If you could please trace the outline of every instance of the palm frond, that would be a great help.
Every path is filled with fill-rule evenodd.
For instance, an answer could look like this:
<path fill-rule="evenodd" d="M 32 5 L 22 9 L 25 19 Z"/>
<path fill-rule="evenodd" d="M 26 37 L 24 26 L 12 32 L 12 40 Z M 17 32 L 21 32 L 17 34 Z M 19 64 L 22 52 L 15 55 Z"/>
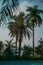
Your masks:
<path fill-rule="evenodd" d="M 5 4 L 7 0 L 3 0 L 2 6 L 3 5 Z"/>
<path fill-rule="evenodd" d="M 43 14 L 43 10 L 39 10 L 39 12 Z"/>
<path fill-rule="evenodd" d="M 38 14 L 37 17 L 37 24 L 40 26 L 42 24 L 42 20 L 40 16 Z"/>
<path fill-rule="evenodd" d="M 30 38 L 30 33 L 27 29 L 27 34 L 29 40 Z"/>
<path fill-rule="evenodd" d="M 29 7 L 25 10 L 28 12 L 33 12 L 33 11 L 32 7 Z"/>
<path fill-rule="evenodd" d="M 9 45 L 7 44 L 3 44 L 7 47 Z"/>
<path fill-rule="evenodd" d="M 38 5 L 36 5 L 32 8 L 35 10 L 38 9 Z"/>

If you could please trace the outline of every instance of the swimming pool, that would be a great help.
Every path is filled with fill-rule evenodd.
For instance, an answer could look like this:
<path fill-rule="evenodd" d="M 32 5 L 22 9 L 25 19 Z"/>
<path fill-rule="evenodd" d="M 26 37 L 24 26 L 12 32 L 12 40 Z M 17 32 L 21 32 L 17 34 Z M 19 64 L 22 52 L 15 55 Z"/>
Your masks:
<path fill-rule="evenodd" d="M 0 65 L 43 65 L 43 62 L 35 61 L 0 61 Z"/>

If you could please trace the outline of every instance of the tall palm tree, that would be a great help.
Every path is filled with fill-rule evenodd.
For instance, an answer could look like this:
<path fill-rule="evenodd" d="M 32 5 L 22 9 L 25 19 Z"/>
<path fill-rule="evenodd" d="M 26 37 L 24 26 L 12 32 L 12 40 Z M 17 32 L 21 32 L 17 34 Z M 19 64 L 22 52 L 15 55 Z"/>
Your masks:
<path fill-rule="evenodd" d="M 23 12 L 20 12 L 20 14 L 16 16 L 14 16 L 15 22 L 12 22 L 8 27 L 10 29 L 11 32 L 13 30 L 13 32 L 15 36 L 15 29 L 17 31 L 17 35 L 18 37 L 17 37 L 19 41 L 19 57 L 21 52 L 21 43 L 23 38 L 23 35 L 26 37 L 26 34 L 28 34 L 28 38 L 30 38 L 30 32 L 28 30 L 25 24 L 24 23 L 25 16 Z M 14 24 L 12 25 L 12 23 Z M 11 27 L 10 25 L 12 25 Z M 11 29 L 12 28 L 12 29 Z M 11 33 L 12 33 L 12 32 Z"/>
<path fill-rule="evenodd" d="M 6 40 L 7 43 L 5 44 L 6 50 L 5 48 L 4 52 L 9 55 L 13 55 L 14 54 L 13 50 L 14 44 L 12 42 L 13 39 L 9 40 L 11 41 Z"/>
<path fill-rule="evenodd" d="M 26 11 L 30 12 L 29 13 L 27 16 L 28 20 L 30 23 L 33 29 L 33 57 L 34 55 L 34 26 L 39 25 L 39 27 L 42 23 L 42 20 L 40 14 L 41 13 L 43 13 L 43 11 L 39 9 L 38 10 L 38 6 L 33 6 L 35 7 L 28 7 Z"/>
<path fill-rule="evenodd" d="M 18 28 L 17 23 L 15 22 L 11 22 L 9 23 L 8 24 L 8 28 L 10 32 L 9 35 L 12 35 L 10 36 L 14 38 L 15 36 L 16 38 L 16 52 L 15 52 L 17 56 L 17 47 L 18 35 L 18 30 L 17 32 Z"/>

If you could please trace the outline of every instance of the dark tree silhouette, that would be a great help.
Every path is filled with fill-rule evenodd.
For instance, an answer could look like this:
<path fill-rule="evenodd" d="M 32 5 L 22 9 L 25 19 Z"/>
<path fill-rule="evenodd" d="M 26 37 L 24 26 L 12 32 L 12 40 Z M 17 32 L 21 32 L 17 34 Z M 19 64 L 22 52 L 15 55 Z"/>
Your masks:
<path fill-rule="evenodd" d="M 27 18 L 30 23 L 33 30 L 33 57 L 34 55 L 34 27 L 37 25 L 41 26 L 40 25 L 42 24 L 42 20 L 40 14 L 41 13 L 43 13 L 43 11 L 39 9 L 38 10 L 38 6 L 34 6 L 32 7 L 28 7 L 26 11 L 30 12 L 29 13 L 28 15 L 27 13 Z"/>

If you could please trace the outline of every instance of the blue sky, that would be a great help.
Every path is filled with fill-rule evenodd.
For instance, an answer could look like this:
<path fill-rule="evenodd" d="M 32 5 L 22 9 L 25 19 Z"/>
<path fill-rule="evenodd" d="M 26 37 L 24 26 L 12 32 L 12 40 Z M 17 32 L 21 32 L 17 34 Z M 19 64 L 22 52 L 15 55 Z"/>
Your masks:
<path fill-rule="evenodd" d="M 4 29 L 4 27 L 0 27 L 0 40 L 5 41 L 6 40 L 10 40 L 10 36 L 8 36 L 9 32 L 9 31 L 6 26 Z M 40 27 L 36 27 L 35 30 L 35 45 L 37 45 L 37 41 L 41 38 L 43 38 L 43 22 L 42 25 Z M 26 6 L 33 6 L 34 3 L 29 2 L 25 0 L 21 0 L 20 3 L 21 1 L 20 5 L 20 9 L 19 7 L 20 11 L 22 11 L 26 13 L 25 10 L 26 10 Z M 24 45 L 25 44 L 29 45 L 27 44 L 31 44 L 32 46 L 32 36 L 30 40 L 29 41 L 26 37 L 26 41 L 25 38 L 22 43 Z M 43 6 L 41 5 L 39 8 L 43 10 Z M 0 9 L 1 7 L 1 0 L 0 1 Z M 14 13 L 18 13 L 18 9 L 17 11 Z M 40 16 L 43 17 L 43 15 Z"/>

